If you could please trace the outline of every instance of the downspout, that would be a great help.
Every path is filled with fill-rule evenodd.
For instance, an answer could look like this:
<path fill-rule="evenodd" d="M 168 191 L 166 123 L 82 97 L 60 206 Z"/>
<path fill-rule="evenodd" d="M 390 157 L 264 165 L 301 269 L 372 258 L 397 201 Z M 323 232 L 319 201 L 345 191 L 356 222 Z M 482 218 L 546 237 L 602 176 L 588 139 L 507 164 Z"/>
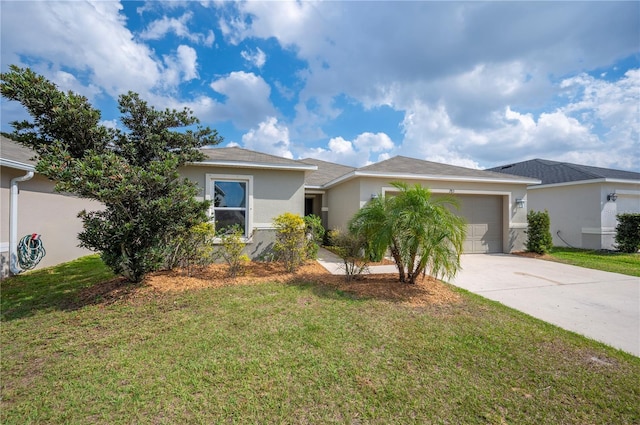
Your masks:
<path fill-rule="evenodd" d="M 34 176 L 34 171 L 27 171 L 27 173 L 23 176 L 11 179 L 10 206 L 10 269 L 11 273 L 15 274 L 19 274 L 21 271 L 17 264 L 17 248 L 18 240 L 17 236 L 18 226 L 18 183 L 29 180 Z"/>

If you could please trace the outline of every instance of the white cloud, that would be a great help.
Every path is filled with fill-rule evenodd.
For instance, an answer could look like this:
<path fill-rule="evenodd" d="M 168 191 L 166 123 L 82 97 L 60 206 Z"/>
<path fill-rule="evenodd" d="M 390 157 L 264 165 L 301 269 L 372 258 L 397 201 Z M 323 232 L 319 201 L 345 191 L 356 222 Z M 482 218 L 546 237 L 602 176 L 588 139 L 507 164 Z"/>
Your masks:
<path fill-rule="evenodd" d="M 124 16 L 120 14 L 123 6 L 118 2 L 92 2 L 2 2 L 2 63 L 23 65 L 19 57 L 37 58 L 35 63 L 28 63 L 34 69 L 47 70 L 45 76 L 49 77 L 62 68 L 74 70 L 75 74 L 83 76 L 81 84 L 95 86 L 114 97 L 129 90 L 146 93 L 162 80 L 163 68 L 146 45 L 135 42 L 132 34 L 126 27 Z M 25 16 L 29 16 L 29 25 L 24 25 Z"/>
<path fill-rule="evenodd" d="M 493 113 L 492 125 L 486 127 L 468 128 L 456 125 L 451 119 L 448 110 L 442 103 L 435 107 L 417 102 L 407 111 L 403 123 L 404 137 L 402 150 L 425 159 L 472 167 L 488 167 L 535 157 L 624 169 L 636 169 L 639 159 L 640 115 L 638 111 L 640 103 L 640 71 L 631 69 L 620 81 L 612 82 L 584 75 L 564 80 L 558 85 L 567 91 L 570 102 L 549 112 L 543 112 L 536 116 L 531 113 L 522 113 L 508 106 L 501 112 Z M 597 132 L 603 125 L 607 130 L 602 137 Z"/>
<path fill-rule="evenodd" d="M 71 73 L 59 70 L 51 72 L 51 81 L 58 86 L 59 89 L 63 91 L 72 91 L 81 94 L 89 99 L 93 98 L 101 92 L 100 88 L 92 84 L 85 86 Z"/>
<path fill-rule="evenodd" d="M 194 43 L 202 44 L 211 47 L 215 39 L 214 33 L 211 29 L 206 33 L 194 33 L 189 30 L 188 25 L 194 14 L 188 11 L 178 18 L 171 18 L 167 16 L 152 22 L 148 25 L 146 29 L 140 32 L 139 37 L 144 40 L 159 40 L 165 37 L 167 34 L 172 33 L 181 38 L 184 38 Z"/>
<path fill-rule="evenodd" d="M 357 136 L 353 143 L 356 148 L 360 151 L 381 152 L 386 150 L 390 150 L 394 148 L 394 144 L 387 134 L 383 133 L 378 133 L 374 134 L 369 132 L 365 132 Z"/>
<path fill-rule="evenodd" d="M 356 136 L 354 140 L 347 140 L 340 136 L 330 139 L 326 148 L 312 148 L 303 150 L 303 157 L 310 157 L 341 164 L 355 166 L 359 167 L 391 157 L 391 152 L 396 147 L 387 134 L 383 133 L 377 133 L 375 134 L 366 132 Z"/>
<path fill-rule="evenodd" d="M 197 66 L 197 53 L 193 48 L 183 45 L 179 45 L 175 55 L 166 55 L 163 57 L 166 67 L 163 80 L 166 87 L 170 89 L 184 81 L 188 81 L 198 77 Z"/>
<path fill-rule="evenodd" d="M 582 87 L 584 79 L 574 81 L 562 88 L 551 78 L 558 75 L 570 75 L 583 70 L 609 66 L 615 61 L 637 53 L 638 3 L 545 3 L 339 2 L 244 2 L 237 5 L 240 15 L 226 21 L 226 37 L 237 43 L 249 38 L 275 39 L 308 65 L 308 69 L 298 74 L 304 82 L 290 131 L 297 136 L 322 137 L 324 124 L 342 112 L 332 100 L 345 96 L 369 108 L 386 105 L 405 113 L 403 146 L 416 156 L 476 167 L 493 165 L 507 157 L 521 159 L 523 155 L 561 155 L 563 148 L 575 153 L 582 149 L 604 151 L 614 149 L 634 158 L 623 139 L 638 141 L 637 119 L 629 124 L 629 106 L 637 97 L 618 99 L 605 102 L 605 91 L 612 88 L 589 86 L 599 101 L 579 110 L 565 109 L 558 96 L 562 91 Z M 582 94 L 586 99 L 571 103 L 577 109 L 592 97 Z M 619 158 L 609 164 L 629 165 L 629 161 Z M 394 31 L 380 31 L 392 22 Z M 630 90 L 618 87 L 628 97 Z"/>
<path fill-rule="evenodd" d="M 99 122 L 99 124 L 108 128 L 115 129 L 118 127 L 118 121 L 114 119 L 110 120 L 104 120 Z"/>
<path fill-rule="evenodd" d="M 214 112 L 217 119 L 233 121 L 236 126 L 242 128 L 249 128 L 267 119 L 267 117 L 275 116 L 275 110 L 269 99 L 271 91 L 270 86 L 260 77 L 252 73 L 248 73 L 240 71 L 231 73 L 227 76 L 219 79 L 210 84 L 211 88 L 222 95 L 226 96 L 226 100 L 217 107 Z"/>
<path fill-rule="evenodd" d="M 187 81 L 198 77 L 197 66 L 197 55 L 196 50 L 192 48 L 184 45 L 180 45 L 177 50 L 177 56 L 179 60 L 183 74 L 184 74 L 184 80 Z"/>
<path fill-rule="evenodd" d="M 264 121 L 259 123 L 257 128 L 254 128 L 242 136 L 242 142 L 245 148 L 263 152 L 287 158 L 294 158 L 290 150 L 290 144 L 288 128 L 284 125 L 280 124 L 275 117 L 269 117 Z"/>
<path fill-rule="evenodd" d="M 266 54 L 258 47 L 255 52 L 247 51 L 249 50 L 243 50 L 240 55 L 248 62 L 253 66 L 258 68 L 262 68 L 266 62 Z"/>

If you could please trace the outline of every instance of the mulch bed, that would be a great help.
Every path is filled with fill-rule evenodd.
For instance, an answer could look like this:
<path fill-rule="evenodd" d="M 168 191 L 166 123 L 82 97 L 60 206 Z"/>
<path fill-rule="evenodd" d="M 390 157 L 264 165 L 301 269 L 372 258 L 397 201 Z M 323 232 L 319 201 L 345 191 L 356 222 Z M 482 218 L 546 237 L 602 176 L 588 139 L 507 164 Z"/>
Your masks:
<path fill-rule="evenodd" d="M 79 304 L 109 304 L 125 301 L 142 301 L 151 299 L 165 293 L 224 287 L 234 285 L 252 285 L 270 282 L 279 282 L 284 284 L 306 282 L 328 286 L 360 298 L 372 298 L 398 302 L 411 306 L 444 305 L 460 303 L 460 296 L 448 286 L 439 281 L 428 276 L 420 280 L 414 285 L 399 283 L 397 274 L 368 274 L 350 282 L 346 282 L 344 276 L 332 275 L 318 263 L 314 261 L 305 264 L 294 273 L 287 273 L 279 262 L 253 262 L 247 267 L 244 275 L 232 278 L 228 277 L 226 264 L 216 264 L 194 271 L 190 277 L 182 270 L 167 271 L 152 273 L 139 285 L 129 284 L 121 278 L 116 278 L 81 291 L 77 300 Z"/>

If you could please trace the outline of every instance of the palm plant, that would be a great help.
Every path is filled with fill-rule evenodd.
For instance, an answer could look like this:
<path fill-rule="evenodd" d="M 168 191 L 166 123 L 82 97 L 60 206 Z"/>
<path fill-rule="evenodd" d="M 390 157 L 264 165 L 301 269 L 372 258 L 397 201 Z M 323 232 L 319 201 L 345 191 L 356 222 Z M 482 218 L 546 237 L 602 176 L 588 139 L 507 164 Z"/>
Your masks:
<path fill-rule="evenodd" d="M 459 204 L 454 197 L 448 196 L 432 198 L 430 190 L 417 184 L 411 187 L 404 182 L 396 182 L 391 184 L 399 190 L 398 194 L 391 196 L 380 196 L 372 200 L 359 211 L 351 220 L 349 226 L 350 231 L 369 240 L 369 249 L 375 256 L 389 249 L 398 269 L 400 281 L 414 284 L 419 276 L 426 273 L 438 278 L 452 278 L 460 270 L 460 258 L 466 233 L 465 221 L 450 210 L 449 206 L 457 208 Z"/>

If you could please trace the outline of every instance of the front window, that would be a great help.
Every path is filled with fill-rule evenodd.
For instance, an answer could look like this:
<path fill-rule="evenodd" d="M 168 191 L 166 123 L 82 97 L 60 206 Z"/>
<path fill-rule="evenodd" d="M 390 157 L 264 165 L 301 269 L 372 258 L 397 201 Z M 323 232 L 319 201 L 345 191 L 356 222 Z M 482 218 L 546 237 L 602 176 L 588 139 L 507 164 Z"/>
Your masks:
<path fill-rule="evenodd" d="M 243 231 L 246 238 L 248 234 L 250 213 L 250 187 L 251 179 L 248 177 L 239 178 L 231 176 L 216 176 L 210 175 L 207 181 L 207 193 L 212 201 L 211 212 L 211 218 L 215 225 L 216 233 L 220 234 L 227 228 L 235 226 L 239 226 Z"/>

